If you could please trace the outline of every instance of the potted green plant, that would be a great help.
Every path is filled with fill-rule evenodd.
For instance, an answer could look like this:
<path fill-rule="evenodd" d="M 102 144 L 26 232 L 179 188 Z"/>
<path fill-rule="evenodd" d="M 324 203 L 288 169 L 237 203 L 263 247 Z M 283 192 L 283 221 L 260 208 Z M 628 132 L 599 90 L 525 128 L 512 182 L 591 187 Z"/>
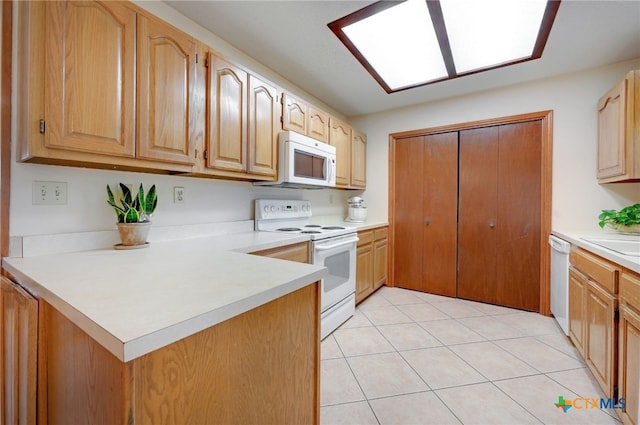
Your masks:
<path fill-rule="evenodd" d="M 623 208 L 619 211 L 613 210 L 602 210 L 602 212 L 599 216 L 599 225 L 602 229 L 606 225 L 622 233 L 640 234 L 640 202 Z"/>
<path fill-rule="evenodd" d="M 144 247 L 148 245 L 146 241 L 151 223 L 150 218 L 157 206 L 157 194 L 155 185 L 152 185 L 146 195 L 141 183 L 135 198 L 132 194 L 131 190 L 125 184 L 119 183 L 121 197 L 116 201 L 114 194 L 110 187 L 107 185 L 108 204 L 113 208 L 117 216 L 117 224 L 122 243 L 116 246 L 124 248 Z"/>

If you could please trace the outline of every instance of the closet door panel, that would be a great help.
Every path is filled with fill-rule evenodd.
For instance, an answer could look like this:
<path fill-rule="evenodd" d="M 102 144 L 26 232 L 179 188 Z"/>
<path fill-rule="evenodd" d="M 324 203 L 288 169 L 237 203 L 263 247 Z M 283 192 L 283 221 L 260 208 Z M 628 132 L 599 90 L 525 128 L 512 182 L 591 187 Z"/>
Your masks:
<path fill-rule="evenodd" d="M 483 128 L 460 131 L 459 163 L 459 207 L 458 240 L 458 278 L 457 297 L 491 303 L 496 303 L 496 289 L 495 280 L 497 260 L 496 250 L 497 232 L 501 224 L 498 220 L 498 126 Z"/>
<path fill-rule="evenodd" d="M 498 202 L 496 235 L 497 233 L 497 272 L 496 276 L 497 304 L 534 311 L 539 311 L 540 291 L 540 253 L 541 211 L 540 207 L 541 191 L 540 169 L 541 157 L 541 148 L 540 144 L 542 127 L 540 120 L 499 126 Z"/>
<path fill-rule="evenodd" d="M 423 155 L 424 137 L 415 137 L 399 140 L 396 145 L 395 188 L 395 239 L 397 243 L 394 250 L 394 265 L 395 285 L 403 288 L 426 291 L 422 281 L 423 238 L 422 233 L 423 222 L 422 207 L 423 180 L 421 177 L 423 173 Z"/>
<path fill-rule="evenodd" d="M 423 287 L 427 292 L 456 297 L 457 232 L 458 182 L 458 132 L 451 132 L 425 136 L 424 141 L 424 155 L 422 205 L 423 215 Z M 414 208 L 419 209 L 417 203 Z"/>

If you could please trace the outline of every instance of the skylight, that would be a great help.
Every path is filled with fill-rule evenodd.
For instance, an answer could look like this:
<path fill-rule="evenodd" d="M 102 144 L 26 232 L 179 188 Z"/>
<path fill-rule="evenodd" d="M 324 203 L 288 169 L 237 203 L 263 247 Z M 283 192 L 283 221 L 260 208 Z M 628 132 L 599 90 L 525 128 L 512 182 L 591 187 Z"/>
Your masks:
<path fill-rule="evenodd" d="M 538 58 L 541 56 L 560 2 L 543 0 L 408 0 L 401 2 L 379 1 L 329 24 L 330 28 L 384 89 L 389 93 Z"/>

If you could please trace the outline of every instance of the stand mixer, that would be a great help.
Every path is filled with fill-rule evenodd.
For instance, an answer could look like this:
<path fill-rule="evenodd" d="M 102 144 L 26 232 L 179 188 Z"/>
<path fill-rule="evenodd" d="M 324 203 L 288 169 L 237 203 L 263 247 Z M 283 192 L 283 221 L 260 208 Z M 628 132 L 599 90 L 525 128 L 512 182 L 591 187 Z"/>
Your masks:
<path fill-rule="evenodd" d="M 348 199 L 348 216 L 344 221 L 355 222 L 364 222 L 366 219 L 367 211 L 366 207 L 362 206 L 364 200 L 360 197 L 355 196 Z"/>

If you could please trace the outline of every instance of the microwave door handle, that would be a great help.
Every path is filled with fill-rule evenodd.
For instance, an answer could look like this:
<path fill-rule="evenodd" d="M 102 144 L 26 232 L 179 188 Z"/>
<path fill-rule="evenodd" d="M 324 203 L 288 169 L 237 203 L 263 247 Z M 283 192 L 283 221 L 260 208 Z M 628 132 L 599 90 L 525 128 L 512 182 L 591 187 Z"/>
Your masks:
<path fill-rule="evenodd" d="M 326 174 L 329 182 L 330 181 L 331 181 L 333 177 L 333 168 L 331 165 L 331 161 L 333 161 L 329 158 L 327 158 L 327 160 L 325 162 Z"/>

